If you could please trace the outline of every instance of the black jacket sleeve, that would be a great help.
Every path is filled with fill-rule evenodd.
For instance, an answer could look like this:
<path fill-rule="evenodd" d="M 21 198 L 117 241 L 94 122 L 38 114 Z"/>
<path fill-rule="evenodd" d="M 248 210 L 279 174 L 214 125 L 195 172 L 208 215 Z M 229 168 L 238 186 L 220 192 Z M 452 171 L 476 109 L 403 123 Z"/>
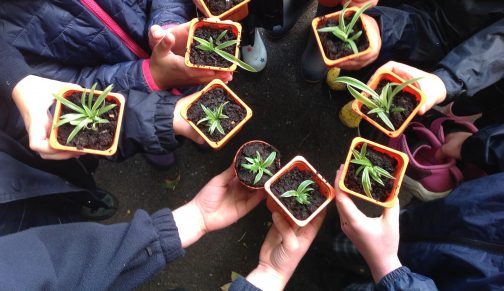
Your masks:
<path fill-rule="evenodd" d="M 462 161 L 476 164 L 488 172 L 499 172 L 504 171 L 504 125 L 494 125 L 480 129 L 479 131 L 467 139 L 463 144 L 461 150 L 461 157 Z"/>
<path fill-rule="evenodd" d="M 26 63 L 23 57 L 19 51 L 6 42 L 0 37 L 0 96 L 6 97 L 12 95 L 12 92 L 16 84 L 25 77 L 30 74 L 31 69 Z"/>

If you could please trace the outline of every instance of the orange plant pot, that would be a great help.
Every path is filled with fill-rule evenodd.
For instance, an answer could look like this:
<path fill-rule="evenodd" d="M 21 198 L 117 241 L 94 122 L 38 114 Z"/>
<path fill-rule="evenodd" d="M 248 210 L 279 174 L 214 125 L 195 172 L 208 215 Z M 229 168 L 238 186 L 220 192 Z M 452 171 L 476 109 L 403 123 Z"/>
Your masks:
<path fill-rule="evenodd" d="M 288 221 L 293 225 L 301 227 L 305 226 L 325 208 L 335 196 L 335 189 L 329 184 L 327 182 L 303 156 L 296 156 L 265 183 L 265 189 L 268 194 L 266 203 L 268 208 L 271 212 L 280 212 L 285 218 Z M 271 190 L 271 185 L 277 181 L 282 176 L 296 167 L 303 171 L 310 171 L 314 180 L 320 187 L 321 194 L 325 196 L 326 200 L 321 204 L 319 208 L 315 211 L 305 220 L 300 220 L 293 216 L 291 212 L 287 208 Z"/>
<path fill-rule="evenodd" d="M 343 171 L 338 182 L 339 188 L 344 192 L 374 204 L 385 208 L 389 208 L 393 207 L 395 200 L 399 193 L 400 188 L 409 160 L 406 154 L 382 145 L 360 137 L 355 137 L 352 142 L 344 166 Z M 364 143 L 368 143 L 368 148 L 371 148 L 376 151 L 387 155 L 397 161 L 397 165 L 394 173 L 392 174 L 395 178 L 393 187 L 386 201 L 384 202 L 378 201 L 369 197 L 364 193 L 359 193 L 349 189 L 344 182 L 347 175 L 350 163 L 353 157 L 352 150 Z"/>
<path fill-rule="evenodd" d="M 339 15 L 341 14 L 341 10 L 336 12 L 319 17 L 312 19 L 312 29 L 321 54 L 325 65 L 329 68 L 334 67 L 344 62 L 358 58 L 371 52 L 373 49 L 374 44 L 369 41 L 369 46 L 366 50 L 359 52 L 355 54 L 348 55 L 338 59 L 332 59 L 328 58 L 325 52 L 317 29 L 324 24 L 329 20 L 334 19 L 339 20 Z M 363 14 L 361 14 L 360 19 L 367 38 L 372 39 L 369 34 L 367 24 L 364 20 Z M 352 15 L 360 8 L 356 7 L 349 7 L 345 12 L 345 17 Z"/>
<path fill-rule="evenodd" d="M 88 148 L 80 149 L 75 148 L 77 147 L 60 144 L 57 139 L 59 127 L 54 127 L 59 121 L 61 115 L 62 107 L 61 102 L 57 101 L 54 113 L 53 122 L 53 126 L 51 130 L 49 142 L 51 147 L 55 149 L 74 152 L 97 155 L 110 156 L 115 154 L 117 150 L 121 130 L 123 115 L 124 115 L 125 99 L 121 94 L 115 93 L 111 93 L 105 98 L 109 102 L 113 102 L 117 104 L 118 112 L 117 124 L 112 145 L 108 149 L 104 150 L 86 149 Z M 90 92 L 90 89 L 86 89 L 74 86 L 71 86 L 64 88 L 60 91 L 59 95 L 65 98 L 67 98 L 76 92 L 82 93 L 83 92 Z M 95 90 L 93 95 L 98 96 L 104 91 Z"/>
<path fill-rule="evenodd" d="M 380 124 L 361 111 L 363 105 L 360 101 L 356 100 L 353 101 L 352 106 L 353 111 L 354 111 L 364 119 L 388 136 L 394 138 L 400 136 L 406 128 L 411 121 L 416 115 L 424 103 L 426 98 L 423 92 L 416 87 L 410 84 L 401 91 L 407 92 L 415 96 L 415 100 L 419 103 L 417 105 L 399 128 L 394 131 L 392 131 L 384 127 Z M 369 81 L 368 85 L 371 89 L 375 90 L 380 82 L 383 80 L 386 80 L 397 83 L 402 83 L 405 81 L 403 79 L 391 71 L 382 69 L 377 71 L 374 78 Z M 365 92 L 361 94 L 366 95 Z"/>
<path fill-rule="evenodd" d="M 251 140 L 251 141 L 244 143 L 237 151 L 234 157 L 233 162 L 233 166 L 235 173 L 235 174 L 239 179 L 240 183 L 244 186 L 252 190 L 257 190 L 265 188 L 263 187 L 265 186 L 260 186 L 258 187 L 249 185 L 242 181 L 239 177 L 237 167 L 240 165 L 237 165 L 237 161 L 238 157 L 244 148 L 244 147 L 253 143 L 259 143 L 264 144 L 273 148 L 277 155 L 274 163 L 276 163 L 278 168 L 280 168 L 281 164 L 281 159 L 279 150 L 275 147 L 268 143 L 264 141 L 258 140 Z"/>
<path fill-rule="evenodd" d="M 185 62 L 186 66 L 193 68 L 220 71 L 232 72 L 236 70 L 237 66 L 236 64 L 232 64 L 231 66 L 227 67 L 222 67 L 202 65 L 193 64 L 190 60 L 190 55 L 191 47 L 194 41 L 193 37 L 196 29 L 203 27 L 210 27 L 214 29 L 226 29 L 232 31 L 235 36 L 237 41 L 236 48 L 234 55 L 237 59 L 239 56 L 239 47 L 241 39 L 241 35 L 242 27 L 240 23 L 226 21 L 224 22 L 217 19 L 204 19 L 200 20 L 196 18 L 191 21 L 189 32 L 188 35 L 188 40 L 186 48 L 185 58 Z"/>
<path fill-rule="evenodd" d="M 248 15 L 248 3 L 252 0 L 246 0 L 234 6 L 230 9 L 224 12 L 219 15 L 213 15 L 208 8 L 207 4 L 202 0 L 194 0 L 195 5 L 197 6 L 200 11 L 202 11 L 205 16 L 209 18 L 217 18 L 223 20 L 230 20 L 238 22 L 243 19 Z"/>
<path fill-rule="evenodd" d="M 224 146 L 232 137 L 238 133 L 238 132 L 248 120 L 252 117 L 253 113 L 250 107 L 245 104 L 226 84 L 219 79 L 215 79 L 197 93 L 193 95 L 193 98 L 182 108 L 180 113 L 183 119 L 185 119 L 196 132 L 203 137 L 203 138 L 212 148 L 217 150 Z M 189 119 L 187 113 L 189 109 L 196 101 L 200 99 L 202 95 L 211 90 L 218 87 L 223 88 L 228 94 L 233 101 L 241 106 L 245 109 L 246 113 L 245 118 L 242 120 L 232 129 L 219 141 L 215 142 L 209 139 L 204 132 L 201 131 L 196 124 Z"/>

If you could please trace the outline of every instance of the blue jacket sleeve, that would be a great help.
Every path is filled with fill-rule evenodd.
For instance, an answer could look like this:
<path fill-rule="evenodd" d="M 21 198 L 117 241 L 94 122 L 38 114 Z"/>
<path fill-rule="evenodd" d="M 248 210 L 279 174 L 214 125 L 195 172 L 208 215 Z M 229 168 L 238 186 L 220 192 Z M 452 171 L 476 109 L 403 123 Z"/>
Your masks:
<path fill-rule="evenodd" d="M 187 22 L 192 19 L 195 13 L 196 9 L 192 1 L 188 0 L 174 0 L 170 1 L 158 0 L 153 0 L 152 3 L 150 16 L 147 27 L 145 28 L 149 29 L 152 25 L 156 24 L 162 26 L 170 24 L 181 24 Z"/>
<path fill-rule="evenodd" d="M 503 56 L 504 48 L 504 19 L 502 19 L 480 31 L 456 47 L 439 63 L 438 68 L 434 73 L 443 80 L 447 90 L 447 101 L 451 101 L 454 98 L 461 95 L 473 96 L 474 94 L 504 78 L 504 60 Z"/>
<path fill-rule="evenodd" d="M 403 266 L 391 272 L 381 279 L 375 287 L 375 290 L 382 291 L 380 290 L 387 291 L 414 290 L 418 290 L 433 291 L 438 290 L 436 286 L 432 280 L 426 277 L 412 272 L 406 267 Z"/>
<path fill-rule="evenodd" d="M 6 42 L 0 37 L 0 96 L 7 98 L 11 96 L 13 90 L 17 83 L 25 77 L 30 74 L 31 69 L 26 63 L 23 57 L 19 51 L 12 46 Z"/>
<path fill-rule="evenodd" d="M 232 282 L 230 287 L 229 290 L 230 291 L 260 291 L 262 290 L 256 287 L 251 283 L 245 279 L 246 278 L 240 276 L 239 278 Z"/>
<path fill-rule="evenodd" d="M 152 277 L 166 265 L 184 254 L 178 234 L 178 230 L 169 209 L 163 209 L 150 216 L 144 211 L 136 211 L 132 222 L 109 225 L 102 225 L 94 223 L 78 223 L 39 227 L 0 238 L 0 252 L 2 256 L 0 263 L 0 290 L 130 290 Z"/>
<path fill-rule="evenodd" d="M 479 131 L 470 137 L 462 144 L 461 153 L 461 159 L 465 162 L 473 163 L 490 172 L 499 172 L 504 171 L 504 125 L 498 124 L 500 125 L 494 125 L 480 129 Z"/>

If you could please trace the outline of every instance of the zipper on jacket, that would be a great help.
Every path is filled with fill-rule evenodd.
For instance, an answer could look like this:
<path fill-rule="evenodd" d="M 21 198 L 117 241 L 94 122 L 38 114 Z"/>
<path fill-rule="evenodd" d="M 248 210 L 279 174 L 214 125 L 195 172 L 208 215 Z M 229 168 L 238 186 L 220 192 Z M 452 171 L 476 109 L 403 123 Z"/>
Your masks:
<path fill-rule="evenodd" d="M 102 23 L 118 37 L 127 48 L 131 50 L 134 54 L 140 58 L 149 58 L 149 55 L 132 39 L 129 36 L 100 6 L 96 1 L 92 0 L 81 0 L 81 2 L 86 8 L 90 10 L 92 14 L 96 16 Z"/>

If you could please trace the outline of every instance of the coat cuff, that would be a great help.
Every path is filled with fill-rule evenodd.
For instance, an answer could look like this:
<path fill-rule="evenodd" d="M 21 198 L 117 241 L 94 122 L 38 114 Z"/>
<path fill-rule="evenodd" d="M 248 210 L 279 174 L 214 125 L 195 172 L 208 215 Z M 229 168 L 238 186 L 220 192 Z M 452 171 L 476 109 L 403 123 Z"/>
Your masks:
<path fill-rule="evenodd" d="M 12 96 L 12 92 L 17 83 L 27 76 L 31 74 L 31 69 L 26 63 L 22 55 L 15 49 L 8 45 L 6 45 L 0 49 L 0 64 L 2 65 L 2 69 L 0 71 L 0 96 L 7 98 Z"/>
<path fill-rule="evenodd" d="M 260 291 L 262 290 L 258 288 L 254 285 L 245 279 L 245 278 L 241 276 L 231 283 L 229 290 L 230 291 Z"/>
<path fill-rule="evenodd" d="M 155 83 L 155 82 L 150 70 L 150 59 L 145 59 L 142 63 L 142 70 L 144 78 L 145 79 L 149 89 L 152 91 L 158 91 L 162 89 Z"/>
<path fill-rule="evenodd" d="M 160 98 L 156 105 L 155 119 L 154 121 L 155 133 L 159 140 L 159 142 L 164 149 L 169 150 L 173 150 L 178 147 L 181 143 L 183 139 L 175 136 L 175 132 L 173 127 L 173 123 L 174 115 L 176 114 L 175 109 L 176 104 L 181 97 L 182 96 L 176 96 L 171 95 L 167 96 Z"/>
<path fill-rule="evenodd" d="M 182 247 L 181 241 L 179 235 L 178 229 L 174 220 L 171 210 L 166 208 L 158 211 L 151 216 L 154 226 L 158 233 L 160 238 L 161 246 L 163 253 L 167 263 L 169 263 L 179 258 L 185 254 L 185 251 Z"/>
<path fill-rule="evenodd" d="M 454 100 L 458 96 L 465 93 L 464 84 L 458 77 L 454 75 L 444 68 L 440 68 L 432 73 L 437 76 L 442 80 L 445 86 L 447 93 L 446 99 L 444 100 L 443 104 L 446 104 Z"/>

